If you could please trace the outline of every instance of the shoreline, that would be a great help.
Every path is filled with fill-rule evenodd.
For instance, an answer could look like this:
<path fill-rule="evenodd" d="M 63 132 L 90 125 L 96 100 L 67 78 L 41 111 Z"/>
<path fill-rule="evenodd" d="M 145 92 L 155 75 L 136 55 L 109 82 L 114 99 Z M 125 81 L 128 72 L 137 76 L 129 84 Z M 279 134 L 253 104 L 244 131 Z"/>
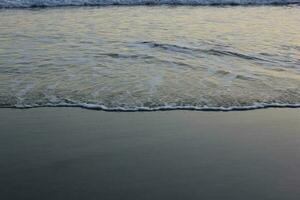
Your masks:
<path fill-rule="evenodd" d="M 82 109 L 99 111 L 110 112 L 147 112 L 180 111 L 189 111 L 212 112 L 229 112 L 244 111 L 248 111 L 266 109 L 300 109 L 300 103 L 292 104 L 280 104 L 276 103 L 272 104 L 265 104 L 263 103 L 255 105 L 243 106 L 219 107 L 213 107 L 205 106 L 201 107 L 197 106 L 166 106 L 152 107 L 154 108 L 148 107 L 138 107 L 130 108 L 118 107 L 114 107 L 110 108 L 103 105 L 93 104 L 81 103 L 83 104 L 64 104 L 50 105 L 46 105 L 38 106 L 40 105 L 29 106 L 25 105 L 19 106 L 4 106 L 0 107 L 0 109 L 19 109 L 21 110 L 41 108 L 78 108 Z"/>

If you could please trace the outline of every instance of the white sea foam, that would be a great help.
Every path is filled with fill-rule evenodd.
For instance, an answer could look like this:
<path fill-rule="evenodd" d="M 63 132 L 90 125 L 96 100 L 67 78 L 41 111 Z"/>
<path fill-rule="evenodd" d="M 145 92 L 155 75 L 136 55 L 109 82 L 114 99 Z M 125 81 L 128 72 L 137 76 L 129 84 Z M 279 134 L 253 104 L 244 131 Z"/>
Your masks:
<path fill-rule="evenodd" d="M 18 8 L 41 7 L 45 7 L 68 6 L 93 6 L 114 5 L 257 5 L 280 4 L 291 4 L 300 3 L 300 0 L 0 0 L 0 8 Z"/>
<path fill-rule="evenodd" d="M 166 104 L 162 106 L 150 107 L 145 106 L 129 107 L 124 107 L 120 106 L 110 107 L 100 104 L 82 103 L 69 100 L 68 101 L 55 104 L 51 103 L 47 103 L 43 105 L 37 104 L 27 105 L 29 104 L 20 104 L 12 106 L 6 106 L 4 107 L 19 108 L 25 108 L 48 107 L 78 107 L 95 110 L 111 111 L 112 112 L 116 111 L 117 112 L 135 112 L 142 111 L 146 112 L 153 111 L 184 110 L 207 111 L 220 111 L 224 112 L 229 111 L 237 111 L 250 110 L 268 108 L 300 108 L 300 103 L 291 104 L 283 103 L 261 103 L 257 102 L 250 105 L 240 106 L 232 106 L 226 107 L 222 106 L 216 107 L 218 106 L 200 106 L 186 105 L 180 106 L 172 104 Z"/>

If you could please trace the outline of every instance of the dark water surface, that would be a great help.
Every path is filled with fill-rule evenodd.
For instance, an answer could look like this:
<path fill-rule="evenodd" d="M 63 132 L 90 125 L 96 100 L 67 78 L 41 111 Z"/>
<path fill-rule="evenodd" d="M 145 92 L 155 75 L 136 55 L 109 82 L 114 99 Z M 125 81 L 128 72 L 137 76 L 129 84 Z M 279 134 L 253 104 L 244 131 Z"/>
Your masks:
<path fill-rule="evenodd" d="M 155 199 L 172 200 L 177 199 L 200 200 L 300 200 L 300 132 L 300 109 L 272 109 L 242 112 L 195 112 L 187 111 L 120 113 L 99 112 L 73 108 L 37 108 L 26 110 L 0 109 L 0 200 L 80 200 L 84 199 L 107 200 L 151 200 Z"/>

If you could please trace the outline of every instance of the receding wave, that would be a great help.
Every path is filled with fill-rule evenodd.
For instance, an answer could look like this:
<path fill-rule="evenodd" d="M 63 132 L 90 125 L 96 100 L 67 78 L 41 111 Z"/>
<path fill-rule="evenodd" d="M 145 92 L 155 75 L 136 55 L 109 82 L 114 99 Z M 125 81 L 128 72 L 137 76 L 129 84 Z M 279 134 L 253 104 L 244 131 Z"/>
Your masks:
<path fill-rule="evenodd" d="M 0 8 L 23 8 L 42 7 L 46 7 L 69 6 L 96 6 L 117 5 L 271 5 L 278 4 L 276 5 L 296 4 L 300 3 L 300 0 L 0 0 Z"/>
<path fill-rule="evenodd" d="M 300 107 L 300 48 L 299 38 L 300 26 L 298 18 L 299 14 L 299 6 L 281 7 L 264 6 L 252 8 L 238 7 L 222 9 L 211 7 L 193 7 L 185 6 L 175 9 L 167 6 L 145 7 L 107 7 L 101 10 L 90 8 L 76 10 L 72 9 L 30 10 L 6 10 L 0 13 L 0 42 L 0 107 L 21 108 L 44 107 L 80 107 L 88 109 L 111 111 L 143 111 L 178 110 L 223 111 L 257 109 L 273 107 Z"/>

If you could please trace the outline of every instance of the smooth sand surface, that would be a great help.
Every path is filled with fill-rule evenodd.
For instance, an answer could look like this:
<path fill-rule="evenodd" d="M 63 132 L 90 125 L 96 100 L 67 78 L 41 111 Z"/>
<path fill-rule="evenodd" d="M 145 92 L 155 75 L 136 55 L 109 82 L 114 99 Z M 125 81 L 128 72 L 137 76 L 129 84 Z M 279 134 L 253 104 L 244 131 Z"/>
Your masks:
<path fill-rule="evenodd" d="M 235 112 L 208 112 L 186 111 L 148 112 L 125 113 L 96 111 L 77 108 L 37 108 L 28 110 L 8 109 L 0 109 L 0 200 L 78 200 L 109 200 L 113 199 L 124 200 L 230 200 L 300 200 L 300 109 L 270 109 Z"/>

